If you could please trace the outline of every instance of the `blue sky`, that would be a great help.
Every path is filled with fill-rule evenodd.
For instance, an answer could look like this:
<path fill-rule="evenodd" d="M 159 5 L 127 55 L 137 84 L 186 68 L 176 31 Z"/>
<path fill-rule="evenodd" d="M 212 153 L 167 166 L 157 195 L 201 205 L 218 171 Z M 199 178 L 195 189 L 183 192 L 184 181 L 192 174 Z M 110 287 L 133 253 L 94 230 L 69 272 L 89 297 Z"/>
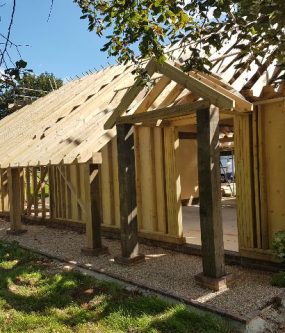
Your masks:
<path fill-rule="evenodd" d="M 104 39 L 99 38 L 95 33 L 88 31 L 88 22 L 84 20 L 80 20 L 81 12 L 79 7 L 70 0 L 54 0 L 54 5 L 50 20 L 47 23 L 51 0 L 18 0 L 17 3 L 15 19 L 12 30 L 11 39 L 18 44 L 28 44 L 30 47 L 21 47 L 22 58 L 28 62 L 28 67 L 34 70 L 36 74 L 47 71 L 53 73 L 57 76 L 64 79 L 75 76 L 95 67 L 106 66 L 108 61 L 112 63 L 115 61 L 107 58 L 107 54 L 100 51 L 100 49 L 104 43 Z M 0 32 L 6 34 L 7 24 L 12 9 L 11 0 L 0 0 L 0 3 L 6 3 L 5 7 L 0 7 L 0 14 L 1 18 L 0 27 Z"/>

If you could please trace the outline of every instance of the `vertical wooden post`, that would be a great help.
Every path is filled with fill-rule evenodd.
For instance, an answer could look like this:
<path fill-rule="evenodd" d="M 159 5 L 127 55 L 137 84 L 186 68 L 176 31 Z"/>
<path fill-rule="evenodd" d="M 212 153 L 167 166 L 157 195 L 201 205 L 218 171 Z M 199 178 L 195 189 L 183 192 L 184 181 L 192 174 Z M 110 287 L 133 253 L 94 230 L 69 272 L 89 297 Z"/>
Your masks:
<path fill-rule="evenodd" d="M 87 247 L 81 249 L 83 254 L 97 256 L 108 253 L 107 247 L 102 246 L 101 232 L 102 216 L 100 185 L 98 170 L 98 165 L 90 164 L 91 165 L 86 164 L 85 183 L 86 185 L 85 190 L 90 192 L 86 194 L 85 199 L 87 202 L 85 207 L 90 211 L 85 213 L 86 219 L 86 231 Z"/>
<path fill-rule="evenodd" d="M 21 177 L 23 177 L 23 174 L 19 168 L 8 168 L 7 173 L 8 171 L 8 187 L 10 206 L 10 218 L 11 228 L 7 232 L 8 234 L 17 235 L 26 232 L 26 230 L 22 228 L 22 224 L 21 217 L 22 213 L 21 196 Z"/>
<path fill-rule="evenodd" d="M 138 228 L 137 213 L 136 190 L 135 167 L 134 136 L 132 125 L 117 125 L 117 138 L 118 160 L 118 175 L 120 199 L 120 223 L 122 256 L 114 258 L 116 261 L 122 264 L 133 264 L 144 260 L 144 255 L 139 254 L 138 243 Z"/>
<path fill-rule="evenodd" d="M 50 220 L 55 220 L 56 216 L 56 209 L 55 184 L 55 177 L 56 179 L 55 171 L 55 167 L 51 165 L 49 166 L 48 167 L 48 172 L 49 190 L 49 204 Z"/>
<path fill-rule="evenodd" d="M 179 144 L 178 131 L 173 127 L 164 127 L 164 133 L 165 171 L 166 202 L 167 222 L 167 230 L 169 235 L 176 238 L 178 243 L 185 243 L 186 240 L 183 236 L 182 212 L 181 197 L 181 188 L 180 175 L 177 169 L 176 162 L 177 151 Z"/>
<path fill-rule="evenodd" d="M 197 129 L 198 151 L 198 171 L 199 187 L 200 209 L 200 217 L 203 267 L 203 273 L 196 276 L 196 280 L 201 284 L 215 290 L 219 290 L 220 288 L 225 286 L 225 281 L 221 281 L 225 274 L 223 236 L 223 232 L 221 208 L 220 169 L 219 162 L 219 111 L 217 108 L 197 110 Z"/>
<path fill-rule="evenodd" d="M 9 201 L 8 184 L 8 180 L 7 169 L 0 169 L 1 183 L 1 198 L 2 212 L 8 212 L 9 210 Z"/>

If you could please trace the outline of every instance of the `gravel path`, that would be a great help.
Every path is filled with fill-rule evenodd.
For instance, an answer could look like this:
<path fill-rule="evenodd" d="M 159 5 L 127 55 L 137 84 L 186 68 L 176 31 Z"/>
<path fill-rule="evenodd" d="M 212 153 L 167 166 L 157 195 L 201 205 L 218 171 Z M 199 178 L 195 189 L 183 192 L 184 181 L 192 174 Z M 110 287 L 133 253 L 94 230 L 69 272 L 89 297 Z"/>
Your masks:
<path fill-rule="evenodd" d="M 15 240 L 20 244 L 36 250 L 40 250 L 48 254 L 67 258 L 71 261 L 86 265 L 86 267 L 94 268 L 108 274 L 109 273 L 120 278 L 124 278 L 154 289 L 174 295 L 189 300 L 193 300 L 211 305 L 221 310 L 240 316 L 248 316 L 249 314 L 265 307 L 272 298 L 281 292 L 281 289 L 273 287 L 269 283 L 271 274 L 267 272 L 257 271 L 246 269 L 236 266 L 227 266 L 227 272 L 235 275 L 236 280 L 231 288 L 222 292 L 212 292 L 197 286 L 194 280 L 194 276 L 202 271 L 202 267 L 201 258 L 180 253 L 165 250 L 160 248 L 142 245 L 140 247 L 140 251 L 146 255 L 146 262 L 135 266 L 127 267 L 116 264 L 113 259 L 115 256 L 120 254 L 120 245 L 119 241 L 115 240 L 104 239 L 104 245 L 108 246 L 110 254 L 98 257 L 87 257 L 81 254 L 80 250 L 85 245 L 85 236 L 72 231 L 49 228 L 43 226 L 27 225 L 28 232 L 19 236 L 11 236 L 6 234 L 6 230 L 10 227 L 8 223 L 0 219 L 0 239 L 10 241 Z"/>

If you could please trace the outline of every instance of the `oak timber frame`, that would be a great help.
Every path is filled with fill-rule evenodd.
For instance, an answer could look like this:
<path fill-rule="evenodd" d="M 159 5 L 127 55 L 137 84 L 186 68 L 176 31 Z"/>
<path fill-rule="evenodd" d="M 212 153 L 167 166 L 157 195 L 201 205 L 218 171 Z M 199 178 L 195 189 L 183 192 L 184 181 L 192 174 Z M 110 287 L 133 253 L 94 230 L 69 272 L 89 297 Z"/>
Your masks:
<path fill-rule="evenodd" d="M 266 94 L 259 100 L 252 112 L 252 104 L 234 93 L 232 88 L 224 82 L 220 84 L 218 77 L 198 72 L 182 73 L 176 65 L 168 63 L 161 65 L 151 61 L 147 67 L 147 73 L 154 76 L 160 72 L 153 81 L 153 86 L 142 101 L 139 96 L 141 87 L 138 81 L 134 86 L 128 80 L 128 99 L 123 99 L 113 115 L 108 121 L 107 128 L 115 123 L 119 125 L 130 124 L 134 125 L 134 136 L 137 192 L 139 237 L 179 244 L 184 242 L 182 226 L 179 186 L 179 177 L 175 163 L 175 152 L 179 137 L 175 126 L 196 124 L 197 105 L 202 110 L 209 105 L 218 105 L 220 118 L 229 117 L 234 118 L 237 188 L 239 252 L 241 256 L 250 257 L 273 261 L 270 245 L 275 232 L 284 228 L 284 212 L 283 177 L 284 162 L 283 137 L 284 119 L 284 90 L 277 93 L 272 87 L 266 87 Z M 24 177 L 20 176 L 20 197 L 18 191 L 15 198 L 20 198 L 22 217 L 46 223 L 71 224 L 95 231 L 90 225 L 93 205 L 89 195 L 90 168 L 79 161 L 73 161 L 80 149 L 80 145 L 66 158 L 60 152 L 57 156 L 45 155 L 43 148 L 40 156 L 31 148 L 25 147 L 30 156 L 19 161 L 15 159 L 9 165 L 10 152 L 4 153 L 0 171 L 0 213 L 9 214 L 14 208 L 9 206 L 9 194 L 13 199 L 11 169 L 18 169 L 24 172 Z M 99 219 L 103 219 L 103 227 L 118 231 L 120 217 L 119 206 L 117 141 L 115 127 L 106 134 L 113 133 L 104 142 L 102 153 L 96 152 L 89 164 L 99 165 L 92 173 L 97 173 L 96 182 L 101 188 Z M 22 148 L 17 138 L 15 146 L 15 157 L 21 152 Z M 113 78 L 116 84 L 124 80 L 118 74 L 116 69 Z M 102 127 L 103 121 L 88 131 L 88 135 Z M 81 114 L 89 115 L 91 108 L 82 107 Z M 84 156 L 89 158 L 93 147 L 91 143 Z M 95 104 L 99 102 L 101 91 L 99 86 L 98 96 L 93 97 Z M 95 247 L 92 238 L 91 234 L 87 247 Z M 131 106 L 132 101 L 135 97 L 134 104 L 140 99 L 140 105 Z M 122 116 L 123 112 L 131 107 L 131 111 Z M 38 136 L 42 133 L 40 125 L 37 132 Z M 235 101 L 235 107 L 231 108 L 231 100 Z M 52 190 L 46 190 L 45 184 L 49 185 Z M 45 196 L 49 194 L 50 206 Z M 38 122 L 34 118 L 34 124 L 38 126 Z M 48 142 L 53 142 L 52 134 Z M 58 118 L 52 115 L 53 122 Z M 173 190 L 166 193 L 165 188 Z M 109 76 L 104 72 L 101 77 Z M 190 93 L 185 96 L 186 88 Z M 197 133 L 192 133 L 195 140 Z M 165 168 L 161 172 L 161 164 Z M 154 196 L 154 192 L 162 194 Z M 66 108 L 72 105 L 68 102 Z M 274 173 L 269 173 L 273 167 Z M 75 85 L 73 91 L 78 89 Z M 40 111 L 45 108 L 43 104 Z"/>
<path fill-rule="evenodd" d="M 170 63 L 160 64 L 151 59 L 148 65 L 152 69 L 150 76 L 156 71 L 162 74 L 165 81 L 172 80 L 203 100 L 179 105 L 169 106 L 171 100 L 161 108 L 147 112 L 154 99 L 152 91 L 130 116 L 124 114 L 142 88 L 138 81 L 123 98 L 119 106 L 105 124 L 105 128 L 112 128 L 116 122 L 118 142 L 125 140 L 122 133 L 134 125 L 147 127 L 152 126 L 161 126 L 162 122 L 165 130 L 168 126 L 167 122 L 171 120 L 187 118 L 192 115 L 197 118 L 198 159 L 201 225 L 202 243 L 203 272 L 206 277 L 217 279 L 221 278 L 225 275 L 224 260 L 223 237 L 221 210 L 218 138 L 219 140 L 219 109 L 229 112 L 251 112 L 252 104 L 228 91 L 224 93 L 223 89 L 205 80 L 199 80 L 192 74 L 187 75 Z M 129 213 L 122 204 L 123 197 L 127 202 L 133 194 L 126 191 L 126 187 L 131 186 L 124 183 L 127 179 L 123 177 L 125 171 L 121 168 L 119 172 L 119 186 L 121 201 L 120 207 L 122 254 L 126 261 L 131 258 L 124 255 L 124 248 L 132 245 L 129 240 L 138 237 L 138 228 L 136 223 L 134 229 L 128 229 L 132 232 L 127 234 Z M 177 199 L 177 188 L 175 188 L 175 174 L 172 182 L 166 185 L 168 193 L 172 192 L 176 198 L 171 204 L 167 209 L 176 211 Z M 118 149 L 118 164 L 124 165 L 123 159 L 130 151 L 123 151 Z M 175 215 L 176 225 L 181 224 Z M 169 156 L 169 164 L 175 156 Z M 151 99 L 151 103 L 147 103 L 147 99 Z M 135 210 L 139 207 L 131 207 Z M 136 253 L 138 246 L 136 241 Z M 131 163 L 135 163 L 134 158 Z M 131 169 L 135 169 L 134 164 Z M 175 144 L 172 140 L 171 145 Z M 214 109 L 211 105 L 215 105 Z M 167 146 L 163 149 L 167 150 Z"/>
<path fill-rule="evenodd" d="M 101 235 L 102 216 L 100 182 L 99 171 L 100 165 L 91 163 L 79 164 L 74 163 L 69 165 L 53 165 L 33 167 L 27 166 L 23 168 L 15 167 L 9 167 L 7 170 L 1 169 L 1 178 L 5 177 L 8 186 L 7 191 L 9 203 L 5 203 L 5 208 L 9 213 L 11 226 L 7 233 L 15 235 L 20 234 L 27 231 L 23 228 L 22 219 L 25 218 L 39 222 L 60 224 L 67 221 L 77 224 L 84 222 L 86 231 L 86 246 L 81 249 L 84 254 L 96 256 L 107 253 L 107 248 L 103 246 Z M 1 193 L 3 188 L 3 183 L 1 179 Z M 45 188 L 48 182 L 48 194 Z M 48 203 L 47 194 L 50 202 Z"/>

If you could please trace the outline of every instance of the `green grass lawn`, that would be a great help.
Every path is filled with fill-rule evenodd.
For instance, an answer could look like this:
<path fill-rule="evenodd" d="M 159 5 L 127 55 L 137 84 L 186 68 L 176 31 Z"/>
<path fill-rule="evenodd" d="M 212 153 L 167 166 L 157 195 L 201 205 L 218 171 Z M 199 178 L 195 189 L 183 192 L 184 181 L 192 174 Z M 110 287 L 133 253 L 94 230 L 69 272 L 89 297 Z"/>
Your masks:
<path fill-rule="evenodd" d="M 115 284 L 102 282 L 78 272 L 62 272 L 54 262 L 44 257 L 22 249 L 15 244 L 0 243 L 0 333 L 25 332 L 49 332 L 53 333 L 62 332 L 76 332 L 80 333 L 99 332 L 123 332 L 136 333 L 140 332 L 203 333 L 227 332 L 224 326 L 215 318 L 208 316 L 202 316 L 189 312 L 185 306 L 169 304 L 159 298 L 141 295 L 140 293 L 127 291 Z"/>

